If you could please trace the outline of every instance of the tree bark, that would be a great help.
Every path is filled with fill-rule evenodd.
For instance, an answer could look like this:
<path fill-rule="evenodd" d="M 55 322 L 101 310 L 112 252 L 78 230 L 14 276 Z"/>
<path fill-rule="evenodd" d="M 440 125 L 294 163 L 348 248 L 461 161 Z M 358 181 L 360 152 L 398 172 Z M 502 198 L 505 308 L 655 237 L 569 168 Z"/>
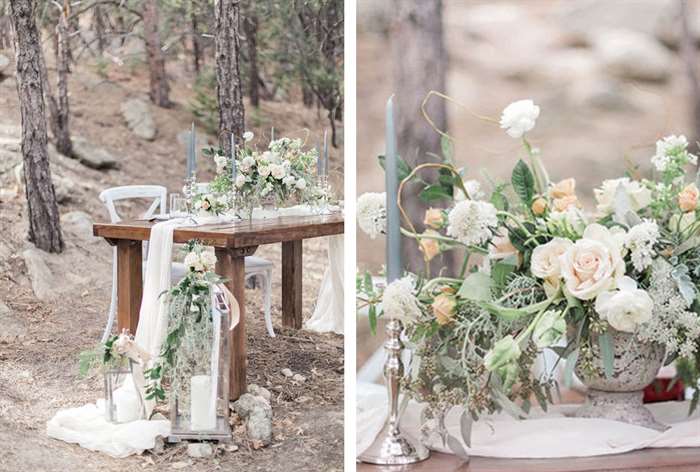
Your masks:
<path fill-rule="evenodd" d="M 201 68 L 201 50 L 199 38 L 198 25 L 198 21 L 196 11 L 194 5 L 190 14 L 191 26 L 192 55 L 193 67 L 194 72 L 199 75 Z"/>
<path fill-rule="evenodd" d="M 56 31 L 58 42 L 58 53 L 56 58 L 58 103 L 56 116 L 54 116 L 55 124 L 52 128 L 57 150 L 62 154 L 68 156 L 72 155 L 72 146 L 69 127 L 70 113 L 70 108 L 68 96 L 68 81 L 70 54 L 70 44 L 68 30 L 68 1 L 65 1 L 63 11 L 59 16 Z"/>
<path fill-rule="evenodd" d="M 23 161 L 26 195 L 28 206 L 29 228 L 28 239 L 40 249 L 50 252 L 61 252 L 64 248 L 59 215 L 50 169 L 47 146 L 47 135 L 45 111 L 43 98 L 41 42 L 34 18 L 36 3 L 32 0 L 12 0 L 10 3 L 11 17 L 15 33 L 16 67 L 17 86 L 20 103 L 22 136 L 21 146 Z"/>
<path fill-rule="evenodd" d="M 161 43 L 159 31 L 159 15 L 158 11 L 157 0 L 146 0 L 144 3 L 143 18 L 144 28 L 144 33 L 150 78 L 150 88 L 149 95 L 152 102 L 158 106 L 165 108 L 170 107 L 171 103 L 169 97 L 169 86 L 165 69 L 165 62 L 161 47 Z"/>
<path fill-rule="evenodd" d="M 242 97 L 242 83 L 240 75 L 240 54 L 239 31 L 240 13 L 238 0 L 218 0 L 216 7 L 215 53 L 216 61 L 217 91 L 219 110 L 219 146 L 226 154 L 230 154 L 230 133 L 234 133 L 240 139 L 244 131 L 244 109 Z"/>
<path fill-rule="evenodd" d="M 690 88 L 691 102 L 691 119 L 693 134 L 690 140 L 692 152 L 698 152 L 697 141 L 700 137 L 700 83 L 695 65 L 696 59 L 695 43 L 690 30 L 690 12 L 687 0 L 680 0 L 681 40 L 681 51 L 687 74 Z"/>
<path fill-rule="evenodd" d="M 440 135 L 433 130 L 424 119 L 421 112 L 421 103 L 430 90 L 445 92 L 447 57 L 443 41 L 442 0 L 394 0 L 395 19 L 392 34 L 394 85 L 397 107 L 397 140 L 399 153 L 411 167 L 427 162 L 436 161 L 426 153 L 431 152 L 440 154 Z M 425 229 L 422 223 L 426 205 L 417 197 L 423 185 L 413 183 L 404 187 L 403 199 L 407 213 L 420 232 Z M 409 270 L 420 272 L 424 266 L 423 257 L 414 241 L 404 238 L 402 252 L 405 263 Z M 427 112 L 440 130 L 447 130 L 447 115 L 444 101 L 432 100 L 427 107 Z M 444 261 L 453 270 L 454 264 Z M 425 175 L 429 180 L 435 176 Z"/>
<path fill-rule="evenodd" d="M 244 19 L 244 28 L 248 52 L 249 68 L 249 96 L 251 104 L 254 108 L 259 108 L 259 75 L 257 58 L 257 42 L 258 20 L 257 16 L 252 13 Z"/>

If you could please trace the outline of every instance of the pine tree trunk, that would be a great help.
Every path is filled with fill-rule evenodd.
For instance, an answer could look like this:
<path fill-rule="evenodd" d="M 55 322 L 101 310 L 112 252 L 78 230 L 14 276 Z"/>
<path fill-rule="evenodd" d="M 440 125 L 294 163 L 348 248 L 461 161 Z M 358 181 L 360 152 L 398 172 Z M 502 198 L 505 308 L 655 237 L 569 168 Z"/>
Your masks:
<path fill-rule="evenodd" d="M 301 76 L 302 101 L 305 107 L 309 108 L 313 107 L 315 101 L 314 98 L 314 93 L 311 89 L 305 82 L 304 76 Z"/>
<path fill-rule="evenodd" d="M 216 4 L 215 54 L 216 60 L 217 91 L 219 110 L 219 146 L 228 155 L 230 151 L 230 133 L 234 133 L 240 139 L 244 131 L 244 109 L 242 96 L 242 85 L 239 62 L 240 54 L 239 31 L 240 13 L 238 0 L 219 0 Z"/>
<path fill-rule="evenodd" d="M 255 109 L 259 107 L 259 75 L 257 59 L 257 40 L 258 20 L 256 15 L 252 14 L 244 19 L 244 27 L 246 40 L 247 44 L 249 64 L 249 96 L 251 104 Z"/>
<path fill-rule="evenodd" d="M 58 54 L 56 59 L 57 71 L 57 81 L 58 103 L 57 112 L 55 116 L 55 126 L 53 128 L 56 147 L 59 152 L 67 157 L 72 155 L 72 146 L 69 127 L 70 112 L 70 108 L 68 96 L 68 81 L 70 54 L 70 45 L 68 31 L 67 11 L 63 11 L 65 12 L 59 16 L 56 31 L 58 39 Z"/>
<path fill-rule="evenodd" d="M 39 33 L 34 18 L 36 3 L 32 0 L 12 0 L 10 4 L 11 17 L 15 33 L 15 41 L 18 95 L 20 102 L 22 137 L 21 147 L 22 151 L 29 222 L 29 240 L 41 249 L 50 252 L 61 252 L 64 248 L 60 225 L 59 213 L 51 176 L 47 147 L 47 135 L 42 80 L 42 53 Z"/>
<path fill-rule="evenodd" d="M 165 61 L 162 52 L 159 31 L 159 18 L 157 0 L 145 0 L 144 4 L 143 17 L 145 42 L 149 67 L 150 81 L 150 90 L 149 95 L 152 102 L 158 106 L 165 108 L 170 107 L 171 103 L 169 97 L 169 88 L 165 68 Z"/>
<path fill-rule="evenodd" d="M 399 154 L 413 167 L 419 164 L 437 160 L 427 155 L 428 152 L 440 154 L 440 135 L 433 130 L 424 119 L 421 112 L 421 104 L 428 92 L 432 90 L 445 92 L 447 60 L 443 39 L 442 0 L 395 0 L 394 7 L 396 18 L 392 38 L 394 79 L 397 107 L 397 138 Z M 407 213 L 420 232 L 424 230 L 422 223 L 426 207 L 417 196 L 423 186 L 415 182 L 404 187 L 403 199 Z M 404 238 L 402 251 L 405 264 L 410 270 L 420 272 L 424 266 L 422 254 L 418 251 L 416 243 Z M 432 99 L 426 111 L 441 131 L 447 129 L 447 115 L 444 101 Z M 430 175 L 420 174 L 431 179 Z"/>

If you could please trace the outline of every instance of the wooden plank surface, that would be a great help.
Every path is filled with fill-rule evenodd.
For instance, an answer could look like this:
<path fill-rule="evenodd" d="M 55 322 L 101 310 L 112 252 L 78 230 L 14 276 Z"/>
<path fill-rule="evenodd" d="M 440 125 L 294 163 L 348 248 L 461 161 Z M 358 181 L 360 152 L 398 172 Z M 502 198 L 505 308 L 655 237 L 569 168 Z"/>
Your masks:
<path fill-rule="evenodd" d="M 117 244 L 117 323 L 118 333 L 127 328 L 132 335 L 136 333 L 138 323 L 143 290 L 142 283 L 142 241 L 119 240 Z"/>
<path fill-rule="evenodd" d="M 455 456 L 433 452 L 429 460 L 409 466 L 374 466 L 366 464 L 358 464 L 356 472 L 672 472 L 700 472 L 700 448 L 674 448 L 672 449 L 646 449 L 623 454 L 604 456 L 580 458 L 546 459 L 499 459 L 479 457 L 472 457 L 468 464 Z"/>
<path fill-rule="evenodd" d="M 298 329 L 302 329 L 302 276 L 303 272 L 302 253 L 302 240 L 295 240 L 293 241 L 287 241 L 282 243 L 282 316 L 283 326 Z"/>
<path fill-rule="evenodd" d="M 173 236 L 175 243 L 183 243 L 193 239 L 200 239 L 208 246 L 238 248 L 340 234 L 344 232 L 344 218 L 341 212 L 328 215 L 290 216 L 266 219 L 248 220 L 176 229 Z M 94 223 L 93 228 L 93 235 L 112 240 L 128 239 L 133 240 L 148 240 L 150 236 L 150 230 L 156 221 L 130 220 L 117 223 Z"/>

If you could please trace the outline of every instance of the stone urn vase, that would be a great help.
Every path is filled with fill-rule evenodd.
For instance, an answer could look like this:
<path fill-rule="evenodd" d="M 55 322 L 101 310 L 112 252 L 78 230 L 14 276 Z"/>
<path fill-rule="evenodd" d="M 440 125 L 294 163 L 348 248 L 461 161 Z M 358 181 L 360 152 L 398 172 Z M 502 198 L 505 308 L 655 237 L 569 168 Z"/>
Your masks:
<path fill-rule="evenodd" d="M 597 336 L 593 334 L 593 369 L 583 369 L 580 355 L 574 370 L 577 376 L 588 389 L 585 404 L 575 412 L 574 417 L 601 418 L 624 422 L 663 431 L 669 427 L 656 422 L 652 414 L 642 403 L 644 388 L 652 383 L 663 363 L 665 351 L 662 345 L 655 343 L 641 343 L 634 334 L 617 331 L 611 327 L 607 329 L 611 337 L 614 356 L 612 377 L 606 376 Z"/>

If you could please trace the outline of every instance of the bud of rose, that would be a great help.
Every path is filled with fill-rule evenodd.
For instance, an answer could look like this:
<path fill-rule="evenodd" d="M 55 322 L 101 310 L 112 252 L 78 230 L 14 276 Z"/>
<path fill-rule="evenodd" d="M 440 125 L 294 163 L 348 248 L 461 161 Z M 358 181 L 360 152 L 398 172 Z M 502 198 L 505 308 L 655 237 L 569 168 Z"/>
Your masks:
<path fill-rule="evenodd" d="M 437 255 L 441 252 L 439 244 L 437 240 L 427 237 L 420 240 L 419 248 L 424 254 L 426 260 L 429 261 L 433 259 Z M 436 235 L 440 235 L 436 231 L 428 230 L 423 233 L 425 236 Z"/>
<path fill-rule="evenodd" d="M 443 210 L 434 208 L 429 208 L 431 209 L 426 210 L 424 221 L 425 225 L 435 229 L 441 229 L 444 225 L 444 217 Z"/>
<path fill-rule="evenodd" d="M 456 301 L 454 297 L 443 293 L 435 297 L 432 307 L 433 313 L 439 325 L 445 325 L 449 323 L 454 316 L 456 309 Z"/>
<path fill-rule="evenodd" d="M 533 202 L 531 207 L 532 211 L 536 216 L 540 216 L 543 215 L 547 207 L 547 202 L 544 198 L 540 197 L 537 197 Z"/>
<path fill-rule="evenodd" d="M 568 178 L 570 179 L 565 179 L 553 185 L 550 191 L 550 196 L 555 199 L 571 196 L 575 196 L 575 189 L 576 183 L 574 178 Z"/>
<path fill-rule="evenodd" d="M 699 191 L 695 184 L 691 183 L 682 190 L 678 196 L 678 200 L 679 206 L 683 212 L 688 212 L 696 210 L 698 201 Z"/>

